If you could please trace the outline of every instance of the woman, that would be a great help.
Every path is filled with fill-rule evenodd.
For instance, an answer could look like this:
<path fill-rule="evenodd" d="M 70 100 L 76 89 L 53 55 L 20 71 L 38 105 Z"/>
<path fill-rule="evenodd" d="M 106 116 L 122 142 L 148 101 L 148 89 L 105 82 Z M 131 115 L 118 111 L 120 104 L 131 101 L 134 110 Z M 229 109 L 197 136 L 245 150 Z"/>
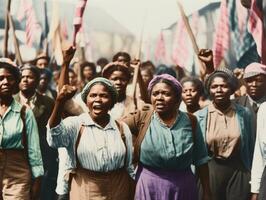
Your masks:
<path fill-rule="evenodd" d="M 18 199 L 20 200 L 37 199 L 39 191 L 40 181 L 39 177 L 43 175 L 43 166 L 39 141 L 38 128 L 32 111 L 23 106 L 13 99 L 12 95 L 17 92 L 20 79 L 19 71 L 17 67 L 13 62 L 6 58 L 0 58 L 0 116 L 1 114 L 0 149 L 0 199 Z"/>
<path fill-rule="evenodd" d="M 90 81 L 95 78 L 97 74 L 96 73 L 96 65 L 92 62 L 88 62 L 86 61 L 80 64 L 80 89 L 79 87 L 80 91 L 81 91 L 86 84 Z"/>
<path fill-rule="evenodd" d="M 134 148 L 134 158 L 138 163 L 138 168 L 136 178 L 137 183 L 136 188 L 135 199 L 140 200 L 146 200 L 150 199 L 155 200 L 163 199 L 180 200 L 194 200 L 198 199 L 196 180 L 190 168 L 191 163 L 195 164 L 204 188 L 204 199 L 210 199 L 208 180 L 208 170 L 207 163 L 209 159 L 207 155 L 206 148 L 195 117 L 179 111 L 179 106 L 181 99 L 182 87 L 178 81 L 172 76 L 167 74 L 162 74 L 153 78 L 149 85 L 148 89 L 151 99 L 153 109 L 145 111 L 139 111 L 129 116 L 124 119 L 131 129 L 132 133 L 137 134 L 137 138 Z"/>
<path fill-rule="evenodd" d="M 249 182 L 253 148 L 252 127 L 250 111 L 246 108 L 231 102 L 230 97 L 238 88 L 238 80 L 230 70 L 226 68 L 218 68 L 206 78 L 205 86 L 211 98 L 212 102 L 206 107 L 196 113 L 208 150 L 209 154 L 212 158 L 209 163 L 210 183 L 211 190 L 214 200 L 234 200 L 238 199 L 245 200 L 249 199 L 250 187 Z"/>
<path fill-rule="evenodd" d="M 194 113 L 199 110 L 201 109 L 199 102 L 200 102 L 200 98 L 203 94 L 204 92 L 204 88 L 202 83 L 199 79 L 192 77 L 186 77 L 181 80 L 181 84 L 183 88 L 182 93 L 182 99 L 186 106 L 186 108 L 187 112 Z"/>
<path fill-rule="evenodd" d="M 86 85 L 81 93 L 81 97 L 89 109 L 89 113 L 85 113 L 74 117 L 69 117 L 60 122 L 60 118 L 65 102 L 74 95 L 76 88 L 66 85 L 64 85 L 58 96 L 51 116 L 49 120 L 47 138 L 49 145 L 56 148 L 61 147 L 65 147 L 70 158 L 71 166 L 71 170 L 69 182 L 70 186 L 70 199 L 76 200 L 93 199 L 110 199 L 114 200 L 118 199 L 125 200 L 130 199 L 130 185 L 131 179 L 128 173 L 132 173 L 131 163 L 132 157 L 132 140 L 130 131 L 126 124 L 114 120 L 108 113 L 116 102 L 117 97 L 117 93 L 111 82 L 104 78 L 95 78 Z"/>

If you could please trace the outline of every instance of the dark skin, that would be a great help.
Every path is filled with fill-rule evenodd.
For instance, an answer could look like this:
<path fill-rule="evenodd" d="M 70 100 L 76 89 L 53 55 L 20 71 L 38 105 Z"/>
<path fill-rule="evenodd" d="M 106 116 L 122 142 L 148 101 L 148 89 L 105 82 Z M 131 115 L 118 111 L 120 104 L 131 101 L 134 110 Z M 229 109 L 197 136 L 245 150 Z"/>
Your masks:
<path fill-rule="evenodd" d="M 227 81 L 225 78 L 217 76 L 218 77 L 214 77 L 211 83 L 209 91 L 211 97 L 213 101 L 215 107 L 222 112 L 223 112 L 228 109 L 231 104 L 230 96 L 232 93 L 232 91 Z"/>
<path fill-rule="evenodd" d="M 178 113 L 178 109 L 181 101 L 176 98 L 177 95 L 174 89 L 169 85 L 165 83 L 159 82 L 159 83 L 155 84 L 151 92 L 151 102 L 155 111 L 156 111 L 160 119 L 169 127 L 173 126 L 176 120 Z M 209 175 L 208 164 L 202 164 L 204 165 L 197 166 L 196 169 L 199 175 L 200 180 L 203 187 L 203 200 L 209 200 L 211 199 L 211 195 L 209 183 Z"/>
<path fill-rule="evenodd" d="M 35 75 L 31 70 L 27 69 L 25 70 L 23 70 L 21 74 L 21 80 L 19 84 L 20 91 L 21 91 L 24 97 L 28 99 L 32 97 L 35 94 L 38 83 L 36 79 Z"/>
<path fill-rule="evenodd" d="M 199 54 L 198 52 L 198 57 L 201 62 L 202 62 L 205 69 L 205 71 L 202 76 L 204 77 L 201 77 L 203 81 L 206 75 L 211 74 L 214 70 L 213 54 L 212 50 L 208 49 L 200 49 Z"/>
<path fill-rule="evenodd" d="M 247 92 L 252 99 L 256 101 L 260 100 L 262 98 L 266 95 L 266 89 L 265 91 L 266 85 L 266 75 L 260 74 L 256 76 L 255 76 L 245 79 L 246 86 L 247 88 Z"/>
<path fill-rule="evenodd" d="M 11 104 L 13 100 L 13 99 L 12 95 L 17 83 L 16 82 L 15 78 L 12 73 L 8 70 L 3 68 L 0 68 L 0 113 L 1 117 L 5 114 L 8 108 Z M 40 177 L 36 177 L 32 182 L 31 187 L 31 199 L 35 200 L 36 198 L 37 200 L 40 192 Z"/>
<path fill-rule="evenodd" d="M 8 70 L 4 68 L 0 68 L 0 115 L 3 116 L 11 104 L 13 100 L 13 99 L 12 95 L 16 84 L 15 78 L 12 73 Z"/>
<path fill-rule="evenodd" d="M 193 113 L 200 109 L 199 101 L 200 99 L 200 95 L 198 89 L 195 84 L 191 81 L 187 81 L 182 84 L 183 88 L 182 94 L 182 98 L 186 105 L 187 109 L 188 112 Z"/>

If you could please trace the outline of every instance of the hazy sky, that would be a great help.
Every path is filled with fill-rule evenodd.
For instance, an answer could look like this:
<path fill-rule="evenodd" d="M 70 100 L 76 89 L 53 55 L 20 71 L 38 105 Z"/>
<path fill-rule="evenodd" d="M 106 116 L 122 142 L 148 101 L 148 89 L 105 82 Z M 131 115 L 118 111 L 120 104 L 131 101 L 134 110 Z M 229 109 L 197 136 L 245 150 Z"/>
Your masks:
<path fill-rule="evenodd" d="M 103 8 L 107 12 L 111 15 L 118 21 L 136 35 L 140 34 L 142 27 L 145 26 L 145 30 L 144 31 L 146 35 L 158 35 L 158 33 L 161 29 L 166 28 L 178 20 L 179 14 L 176 0 L 88 0 L 87 6 L 95 6 Z M 187 15 L 198 9 L 211 2 L 216 2 L 220 0 L 180 0 Z M 69 0 L 68 1 L 76 2 L 79 0 Z"/>

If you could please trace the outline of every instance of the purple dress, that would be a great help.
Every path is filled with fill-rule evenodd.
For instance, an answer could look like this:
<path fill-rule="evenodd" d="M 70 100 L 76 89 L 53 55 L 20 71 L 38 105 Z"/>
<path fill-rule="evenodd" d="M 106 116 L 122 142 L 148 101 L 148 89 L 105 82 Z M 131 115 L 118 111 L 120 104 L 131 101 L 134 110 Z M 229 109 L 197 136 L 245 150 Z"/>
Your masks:
<path fill-rule="evenodd" d="M 196 179 L 190 168 L 186 170 L 174 171 L 155 169 L 149 167 L 145 167 L 141 164 L 138 168 L 136 176 L 137 185 L 136 187 L 135 200 L 198 200 L 198 192 L 196 184 Z"/>

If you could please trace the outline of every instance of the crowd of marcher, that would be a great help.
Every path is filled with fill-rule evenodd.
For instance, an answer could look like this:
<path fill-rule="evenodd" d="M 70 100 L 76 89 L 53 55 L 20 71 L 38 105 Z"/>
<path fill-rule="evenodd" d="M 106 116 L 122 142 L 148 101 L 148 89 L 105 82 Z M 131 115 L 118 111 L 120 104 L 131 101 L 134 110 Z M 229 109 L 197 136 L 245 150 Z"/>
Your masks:
<path fill-rule="evenodd" d="M 214 68 L 212 50 L 202 49 L 198 56 L 206 68 L 205 77 L 195 77 L 188 74 L 180 67 L 173 68 L 163 65 L 157 67 L 150 61 L 133 60 L 127 52 L 119 52 L 113 56 L 112 63 L 102 57 L 98 62 L 72 62 L 75 50 L 71 47 L 63 52 L 63 65 L 56 68 L 45 54 L 41 54 L 32 62 L 18 66 L 8 58 L 0 58 L 0 199 L 7 200 L 88 200 L 199 200 L 257 200 L 266 199 L 266 136 L 266 66 L 259 63 L 252 63 L 245 68 L 231 71 L 229 67 Z"/>

